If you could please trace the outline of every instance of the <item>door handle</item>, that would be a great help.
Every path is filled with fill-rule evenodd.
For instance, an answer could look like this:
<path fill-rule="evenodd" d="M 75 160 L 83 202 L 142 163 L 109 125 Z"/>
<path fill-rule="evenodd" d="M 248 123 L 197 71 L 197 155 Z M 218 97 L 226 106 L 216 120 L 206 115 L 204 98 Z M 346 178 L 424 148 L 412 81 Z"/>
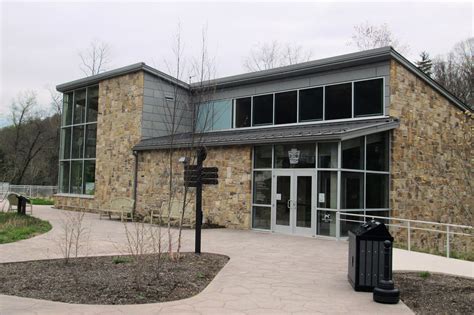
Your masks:
<path fill-rule="evenodd" d="M 288 209 L 291 209 L 291 199 L 288 199 L 287 206 Z"/>

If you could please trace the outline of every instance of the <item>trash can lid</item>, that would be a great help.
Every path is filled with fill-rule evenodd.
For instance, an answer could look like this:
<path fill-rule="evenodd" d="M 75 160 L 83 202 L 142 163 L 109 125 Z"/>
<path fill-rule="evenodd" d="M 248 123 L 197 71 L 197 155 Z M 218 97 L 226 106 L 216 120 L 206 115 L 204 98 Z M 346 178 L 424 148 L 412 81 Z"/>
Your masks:
<path fill-rule="evenodd" d="M 364 223 L 360 225 L 351 232 L 355 235 L 365 239 L 384 239 L 393 240 L 393 238 L 390 234 L 388 229 L 384 223 L 377 221 L 373 220 Z"/>

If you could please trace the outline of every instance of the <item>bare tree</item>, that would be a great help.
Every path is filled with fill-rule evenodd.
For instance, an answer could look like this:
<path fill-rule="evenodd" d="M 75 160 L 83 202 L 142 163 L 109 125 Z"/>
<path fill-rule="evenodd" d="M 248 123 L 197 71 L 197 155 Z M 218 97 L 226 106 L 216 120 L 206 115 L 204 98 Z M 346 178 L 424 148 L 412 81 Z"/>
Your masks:
<path fill-rule="evenodd" d="M 305 49 L 301 46 L 288 43 L 280 43 L 277 41 L 271 41 L 273 42 L 259 43 L 250 51 L 249 56 L 244 59 L 243 66 L 247 71 L 259 71 L 309 61 L 311 57 L 312 53 L 310 50 Z"/>
<path fill-rule="evenodd" d="M 445 56 L 438 56 L 433 62 L 433 78 L 462 101 L 474 109 L 474 38 L 469 38 L 467 40 L 457 43 L 451 51 Z"/>
<path fill-rule="evenodd" d="M 404 54 L 408 53 L 410 47 L 401 43 L 394 35 L 386 23 L 379 25 L 372 25 L 367 21 L 365 22 L 354 26 L 354 30 L 352 35 L 351 40 L 348 44 L 350 46 L 355 46 L 359 51 L 383 47 L 386 46 L 391 46 L 401 53 Z"/>
<path fill-rule="evenodd" d="M 106 42 L 95 40 L 90 43 L 88 48 L 86 50 L 79 52 L 79 56 L 81 60 L 80 68 L 86 76 L 90 76 L 98 74 L 102 72 L 106 71 L 107 64 L 110 62 L 110 57 L 111 53 L 110 50 L 110 46 Z"/>
<path fill-rule="evenodd" d="M 12 125 L 4 128 L 0 130 L 0 145 L 4 150 L 4 160 L 7 165 L 6 170 L 0 177 L 4 180 L 13 183 L 26 183 L 31 184 L 35 179 L 28 176 L 32 174 L 33 166 L 41 162 L 39 158 L 44 152 L 57 152 L 58 136 L 57 130 L 59 122 L 59 116 L 46 117 L 45 113 L 40 110 L 36 97 L 36 93 L 31 91 L 19 94 L 16 100 L 12 103 L 11 110 L 11 117 Z M 37 180 L 43 180 L 40 175 Z"/>

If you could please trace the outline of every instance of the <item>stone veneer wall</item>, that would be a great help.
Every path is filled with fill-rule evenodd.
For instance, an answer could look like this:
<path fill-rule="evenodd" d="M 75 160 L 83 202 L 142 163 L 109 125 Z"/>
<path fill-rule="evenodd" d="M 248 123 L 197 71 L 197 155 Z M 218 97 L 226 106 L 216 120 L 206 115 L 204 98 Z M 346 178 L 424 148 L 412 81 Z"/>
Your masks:
<path fill-rule="evenodd" d="M 472 209 L 474 208 L 474 197 L 472 193 L 474 175 L 472 166 L 474 151 L 472 140 L 473 124 L 473 115 L 460 109 L 396 61 L 392 61 L 390 77 L 391 92 L 390 115 L 400 119 L 400 127 L 394 130 L 392 141 L 391 186 L 391 197 L 392 216 L 413 219 L 467 225 L 473 225 Z M 412 246 L 433 251 L 445 252 L 446 235 L 418 231 L 412 233 Z M 472 238 L 456 237 L 452 244 L 459 251 L 473 251 Z M 406 242 L 407 234 L 406 230 L 394 231 L 401 242 Z"/>
<path fill-rule="evenodd" d="M 251 204 L 251 198 L 252 146 L 234 146 L 232 147 L 223 147 L 209 148 L 207 158 L 204 162 L 204 166 L 214 166 L 219 168 L 219 184 L 214 186 L 209 185 L 203 187 L 203 212 L 205 221 L 211 223 L 231 228 L 237 228 L 246 229 L 250 228 Z M 169 150 L 154 150 L 150 151 L 139 152 L 139 165 L 137 199 L 137 213 L 147 216 L 151 210 L 156 210 L 161 207 L 162 202 L 168 200 L 169 192 L 168 177 L 169 171 Z M 175 191 L 173 201 L 179 207 L 182 203 L 184 197 L 183 178 L 183 165 L 177 162 L 180 156 L 187 155 L 184 151 L 174 151 L 173 156 L 173 175 Z M 186 210 L 186 217 L 194 217 L 194 188 L 189 188 L 188 203 Z"/>
<path fill-rule="evenodd" d="M 140 141 L 141 135 L 141 126 L 144 84 L 144 72 L 137 72 L 99 82 L 99 101 L 97 131 L 96 158 L 95 185 L 96 190 L 93 198 L 65 196 L 55 196 L 55 206 L 62 209 L 91 211 L 104 206 L 109 200 L 115 197 L 124 197 L 133 198 L 133 187 L 135 159 L 132 153 L 132 147 Z"/>

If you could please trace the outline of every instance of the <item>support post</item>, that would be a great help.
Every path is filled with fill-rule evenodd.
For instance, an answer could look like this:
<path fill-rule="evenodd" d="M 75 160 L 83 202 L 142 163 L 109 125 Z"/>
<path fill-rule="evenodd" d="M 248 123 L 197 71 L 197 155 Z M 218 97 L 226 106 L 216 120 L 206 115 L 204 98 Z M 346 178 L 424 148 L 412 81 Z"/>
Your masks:
<path fill-rule="evenodd" d="M 450 230 L 449 225 L 447 225 L 446 232 L 447 232 L 446 235 L 447 235 L 446 239 L 447 245 L 446 243 L 446 248 L 447 258 L 450 258 Z"/>
<path fill-rule="evenodd" d="M 408 251 L 411 251 L 411 228 L 410 221 L 407 221 L 407 225 L 408 235 L 407 240 L 408 244 L 407 248 L 408 246 Z"/>
<path fill-rule="evenodd" d="M 205 148 L 199 148 L 197 151 L 197 167 L 199 171 L 196 188 L 196 206 L 195 239 L 195 253 L 200 255 L 201 251 L 201 234 L 202 216 L 203 218 L 202 209 L 202 172 L 203 162 L 206 158 L 207 154 Z"/>
<path fill-rule="evenodd" d="M 336 236 L 337 240 L 340 240 L 340 215 L 341 215 L 340 211 L 337 211 L 336 214 Z"/>

